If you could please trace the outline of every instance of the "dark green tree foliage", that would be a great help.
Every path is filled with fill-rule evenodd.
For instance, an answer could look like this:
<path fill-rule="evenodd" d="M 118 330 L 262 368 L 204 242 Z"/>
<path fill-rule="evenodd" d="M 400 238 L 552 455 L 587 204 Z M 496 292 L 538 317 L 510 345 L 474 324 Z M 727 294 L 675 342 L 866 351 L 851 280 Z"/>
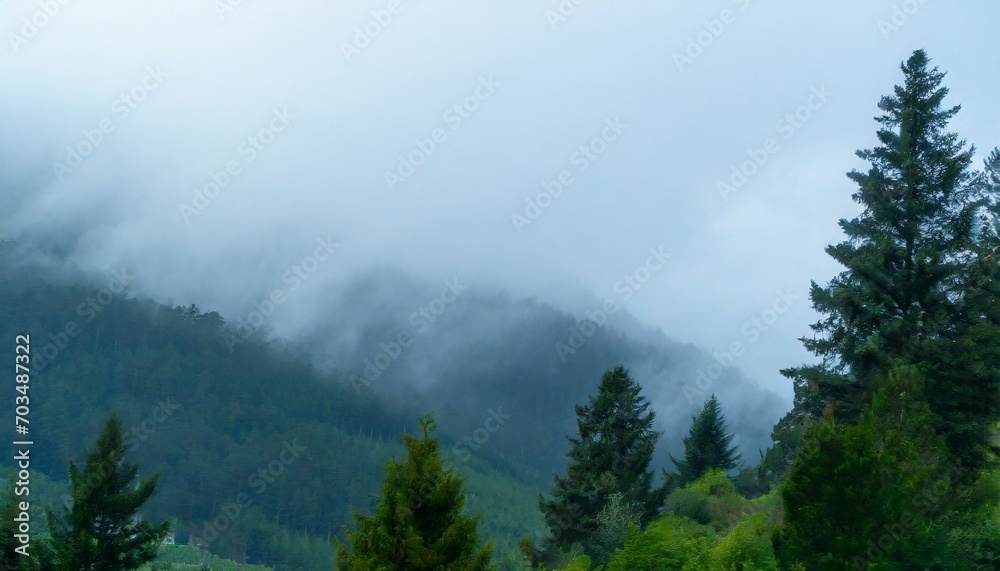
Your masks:
<path fill-rule="evenodd" d="M 872 443 L 857 427 L 834 424 L 833 434 L 819 434 L 821 429 L 830 429 L 831 424 L 816 424 L 806 435 L 817 443 L 805 448 L 796 459 L 783 490 L 783 502 L 785 510 L 785 528 L 776 549 L 789 561 L 803 563 L 806 569 L 849 569 L 851 558 L 863 556 L 864 537 L 872 537 L 880 526 L 877 511 L 872 509 L 881 495 L 879 472 Z"/>
<path fill-rule="evenodd" d="M 974 262 L 964 273 L 966 280 L 962 287 L 962 302 L 947 318 L 947 327 L 940 335 L 924 344 L 924 354 L 919 363 L 928 376 L 928 402 L 936 415 L 935 426 L 944 437 L 953 456 L 966 467 L 973 468 L 965 474 L 973 478 L 976 469 L 989 463 L 989 448 L 995 454 L 1000 453 L 1000 448 L 990 445 L 990 430 L 1000 414 L 1000 339 L 1000 269 L 995 259 L 986 259 L 987 252 L 981 252 L 985 257 Z"/>
<path fill-rule="evenodd" d="M 640 395 L 641 387 L 620 364 L 603 374 L 596 396 L 589 397 L 589 404 L 576 406 L 578 436 L 569 438 L 572 447 L 567 454 L 571 461 L 566 477 L 554 476 L 555 490 L 551 499 L 539 498 L 539 504 L 551 536 L 549 545 L 541 547 L 542 558 L 551 557 L 560 549 L 567 551 L 576 543 L 586 547 L 599 527 L 599 518 L 613 497 L 624 506 L 637 508 L 640 524 L 645 525 L 656 515 L 662 506 L 666 492 L 665 487 L 654 488 L 649 467 L 654 449 L 660 433 L 652 429 L 655 415 L 649 408 L 649 403 Z"/>
<path fill-rule="evenodd" d="M 677 468 L 677 473 L 673 475 L 673 482 L 679 487 L 694 481 L 712 469 L 732 470 L 738 467 L 741 455 L 737 453 L 737 447 L 732 445 L 733 434 L 728 432 L 728 428 L 718 400 L 713 394 L 705 403 L 700 414 L 692 419 L 692 425 L 688 436 L 683 439 L 685 449 L 683 461 L 670 456 Z"/>
<path fill-rule="evenodd" d="M 0 506 L 0 568 L 12 570 L 18 569 L 21 561 L 24 557 L 14 550 L 22 544 L 15 537 L 17 526 L 15 519 L 19 513 L 18 502 L 25 501 L 14 494 L 16 476 L 11 476 L 7 483 L 7 490 L 2 499 Z"/>
<path fill-rule="evenodd" d="M 15 484 L 17 477 L 13 475 L 8 479 L 6 491 L 0 499 L 0 569 L 7 571 L 21 570 L 28 571 L 43 569 L 42 562 L 47 561 L 46 556 L 48 552 L 47 545 L 40 541 L 39 533 L 33 528 L 30 533 L 31 540 L 26 551 L 17 552 L 18 547 L 25 551 L 25 545 L 14 536 L 20 533 L 18 529 L 19 520 L 14 519 L 21 516 L 20 503 L 25 502 L 36 503 L 33 499 L 23 495 L 18 496 L 15 491 L 20 487 Z M 29 512 L 30 522 L 33 527 L 38 519 L 39 514 Z"/>
<path fill-rule="evenodd" d="M 974 150 L 945 128 L 961 107 L 942 107 L 949 90 L 941 84 L 945 74 L 930 66 L 926 54 L 918 49 L 902 66 L 905 83 L 879 102 L 879 146 L 856 153 L 871 164 L 867 172 L 852 171 L 848 175 L 859 187 L 852 197 L 865 208 L 857 218 L 839 221 L 848 239 L 825 250 L 847 269 L 822 288 L 813 282 L 810 295 L 814 309 L 826 317 L 811 326 L 818 336 L 802 339 L 804 346 L 822 359 L 822 365 L 798 367 L 781 372 L 795 381 L 797 406 L 801 412 L 819 418 L 825 406 L 832 406 L 837 419 L 856 423 L 872 397 L 875 376 L 898 362 L 916 363 L 930 372 L 928 397 L 939 432 L 946 436 L 953 451 L 970 462 L 981 461 L 988 421 L 998 409 L 997 372 L 984 364 L 996 358 L 997 342 L 974 348 L 973 343 L 998 332 L 996 310 L 987 302 L 996 287 L 993 278 L 994 259 L 982 268 L 989 241 L 995 241 L 995 232 L 980 231 L 987 204 L 985 178 L 969 170 Z"/>
<path fill-rule="evenodd" d="M 311 366 L 304 346 L 250 338 L 228 350 L 226 325 L 217 314 L 160 305 L 148 299 L 116 297 L 89 324 L 75 312 L 80 301 L 97 296 L 101 290 L 74 285 L 53 285 L 45 281 L 46 270 L 12 270 L 20 253 L 5 250 L 0 242 L 0 327 L 10 339 L 30 328 L 39 358 L 49 332 L 59 333 L 71 319 L 82 328 L 44 369 L 35 369 L 38 420 L 50 443 L 32 453 L 33 476 L 60 474 L 65 481 L 67 461 L 92 441 L 78 427 L 103 424 L 108 410 L 118 410 L 127 436 L 126 450 L 129 460 L 144 466 L 167 466 L 143 512 L 151 522 L 173 517 L 179 542 L 206 535 L 206 529 L 234 500 L 239 484 L 268 465 L 294 439 L 309 449 L 269 482 L 254 478 L 267 489 L 242 486 L 253 502 L 208 547 L 222 557 L 298 569 L 317 569 L 316 560 L 331 563 L 333 552 L 329 537 L 351 523 L 352 508 L 370 507 L 383 479 L 385 460 L 405 452 L 400 439 L 387 437 L 416 429 L 416 417 L 386 406 L 376 391 L 355 392 L 345 375 Z M 466 467 L 480 482 L 496 487 L 494 495 L 480 494 L 479 506 L 491 506 L 491 517 L 479 525 L 480 534 L 494 541 L 495 553 L 516 557 L 516 541 L 542 521 L 537 509 L 537 492 L 549 477 L 523 467 L 542 460 L 526 446 L 516 465 L 498 436 L 519 433 L 520 425 L 491 435 L 490 444 L 473 453 Z M 311 537 L 308 552 L 279 538 L 302 533 Z M 476 426 L 456 426 L 449 420 L 453 435 L 468 435 Z M 169 417 L 151 427 L 143 418 L 160 419 L 165 411 Z M 525 472 L 533 474 L 533 480 L 519 479 Z M 40 485 L 31 494 L 46 492 Z"/>
<path fill-rule="evenodd" d="M 374 515 L 370 516 L 354 513 L 357 529 L 346 534 L 349 544 L 336 540 L 336 561 L 338 568 L 351 571 L 384 570 L 489 570 L 493 548 L 491 542 L 480 548 L 477 527 L 482 516 L 466 517 L 461 513 L 465 502 L 462 477 L 443 467 L 436 439 L 430 438 L 430 433 L 436 426 L 432 416 L 428 415 L 420 419 L 424 437 L 419 440 L 409 435 L 402 436 L 408 453 L 404 462 L 391 461 L 386 464 L 386 476 Z"/>
<path fill-rule="evenodd" d="M 791 470 L 782 492 L 784 507 L 785 529 L 779 536 L 779 549 L 788 563 L 800 562 L 808 569 L 855 569 L 878 563 L 890 566 L 877 568 L 896 569 L 924 568 L 929 563 L 924 552 L 928 546 L 943 559 L 957 559 L 945 553 L 945 531 L 934 523 L 947 506 L 947 493 L 956 474 L 943 465 L 942 460 L 946 457 L 943 439 L 934 433 L 931 411 L 924 399 L 923 381 L 916 367 L 897 367 L 876 381 L 878 391 L 859 425 L 837 423 L 834 419 L 810 425 L 805 443 Z"/>
<path fill-rule="evenodd" d="M 113 413 L 108 419 L 97 441 L 96 449 L 85 454 L 85 463 L 82 471 L 71 461 L 69 465 L 72 505 L 57 515 L 50 508 L 46 508 L 52 550 L 54 554 L 53 568 L 66 571 L 135 569 L 154 558 L 159 547 L 169 530 L 169 521 L 153 524 L 138 518 L 139 510 L 156 489 L 159 474 L 137 482 L 138 465 L 125 462 L 125 440 L 119 419 Z"/>
<path fill-rule="evenodd" d="M 761 458 L 759 464 L 751 469 L 756 480 L 765 491 L 784 480 L 801 445 L 803 436 L 803 422 L 807 419 L 793 410 L 786 414 L 774 425 L 771 436 L 773 444 L 765 451 L 760 454 Z"/>
<path fill-rule="evenodd" d="M 996 251 L 1000 243 L 998 223 L 1000 219 L 1000 147 L 987 157 L 981 180 L 986 208 L 981 210 L 974 242 L 969 246 L 975 258 L 963 267 L 956 288 L 960 300 L 951 313 L 938 312 L 937 321 L 946 325 L 941 334 L 925 343 L 927 357 L 919 364 L 928 372 L 928 399 L 933 410 L 938 416 L 936 423 L 939 432 L 946 437 L 950 452 L 966 467 L 974 469 L 964 472 L 969 479 L 975 476 L 975 469 L 987 463 L 989 449 L 1000 455 L 1000 448 L 990 445 L 990 428 L 1000 416 L 1000 369 L 996 365 L 1000 360 L 1000 273 Z"/>

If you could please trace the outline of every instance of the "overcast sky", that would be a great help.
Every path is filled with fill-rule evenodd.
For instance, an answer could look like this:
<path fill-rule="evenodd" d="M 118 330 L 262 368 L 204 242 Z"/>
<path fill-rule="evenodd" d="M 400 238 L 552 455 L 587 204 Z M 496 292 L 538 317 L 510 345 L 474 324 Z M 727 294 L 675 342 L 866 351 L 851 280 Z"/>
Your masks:
<path fill-rule="evenodd" d="M 738 340 L 749 348 L 736 365 L 787 397 L 791 388 L 776 370 L 808 359 L 796 340 L 815 318 L 806 296 L 810 279 L 824 283 L 840 269 L 822 251 L 841 237 L 836 220 L 858 213 L 846 171 L 864 167 L 853 151 L 874 145 L 878 99 L 903 80 L 898 64 L 921 47 L 947 75 L 951 103 L 964 106 L 952 127 L 979 149 L 976 165 L 999 142 L 1000 1 L 722 2 L 499 1 L 485 2 L 127 1 L 1 0 L 0 109 L 3 116 L 0 234 L 59 247 L 81 266 L 100 272 L 123 266 L 137 276 L 135 288 L 158 299 L 218 310 L 230 320 L 245 314 L 326 239 L 339 244 L 325 261 L 306 268 L 309 279 L 270 324 L 280 333 L 294 335 L 336 287 L 366 268 L 388 263 L 435 283 L 449 278 L 539 299 L 581 314 L 609 298 L 674 339 L 721 350 Z M 627 274 L 644 281 L 639 288 L 618 284 Z M 648 265 L 651 247 L 671 255 Z M 746 322 L 777 317 L 767 331 Z M 741 182 L 733 168 L 752 173 Z"/>

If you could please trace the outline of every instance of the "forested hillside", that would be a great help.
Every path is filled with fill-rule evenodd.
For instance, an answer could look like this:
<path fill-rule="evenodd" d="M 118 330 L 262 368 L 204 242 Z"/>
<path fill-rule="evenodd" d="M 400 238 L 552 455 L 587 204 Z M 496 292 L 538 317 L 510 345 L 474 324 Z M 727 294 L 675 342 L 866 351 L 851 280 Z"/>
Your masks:
<path fill-rule="evenodd" d="M 2 326 L 7 337 L 26 330 L 52 333 L 55 354 L 45 350 L 47 333 L 33 334 L 39 357 L 32 385 L 36 439 L 47 444 L 36 449 L 33 467 L 56 481 L 66 481 L 66 460 L 79 458 L 85 442 L 91 442 L 110 410 L 120 413 L 129 439 L 129 453 L 146 471 L 163 470 L 159 491 L 147 504 L 148 516 L 176 519 L 178 538 L 186 543 L 188 535 L 206 536 L 205 529 L 245 492 L 253 501 L 225 525 L 211 544 L 212 550 L 228 557 L 244 556 L 249 560 L 311 569 L 333 558 L 327 540 L 350 521 L 349 509 L 369 506 L 382 474 L 381 463 L 402 450 L 398 435 L 415 427 L 416 417 L 387 411 L 371 393 L 358 394 L 340 377 L 317 370 L 290 344 L 249 342 L 227 350 L 221 317 L 192 308 L 172 308 L 119 295 L 98 306 L 91 320 L 87 300 L 105 299 L 103 289 L 81 285 L 52 285 L 37 268 L 11 264 L 12 243 L 3 243 Z M 479 510 L 488 505 L 500 515 L 489 523 L 499 538 L 506 537 L 508 546 L 536 520 L 532 504 L 534 492 L 509 474 L 520 472 L 494 448 L 488 462 L 478 455 L 462 459 L 476 498 L 470 503 Z M 78 335 L 65 335 L 66 324 L 78 324 Z M 291 458 L 282 452 L 289 446 L 303 448 Z"/>
<path fill-rule="evenodd" d="M 452 308 L 380 378 L 367 385 L 351 381 L 364 367 L 332 369 L 325 352 L 259 334 L 232 344 L 235 329 L 215 313 L 192 307 L 168 307 L 92 279 L 47 253 L 32 251 L 10 241 L 2 243 L 1 323 L 7 336 L 25 329 L 36 332 L 36 429 L 50 445 L 39 449 L 35 466 L 56 482 L 66 481 L 66 465 L 96 433 L 109 411 L 118 411 L 130 437 L 129 453 L 146 469 L 164 468 L 159 492 L 147 503 L 150 516 L 175 518 L 179 538 L 197 535 L 244 491 L 254 500 L 210 546 L 221 555 L 268 563 L 316 561 L 329 556 L 328 540 L 350 522 L 350 510 L 369 507 L 382 475 L 381 462 L 402 452 L 399 433 L 414 430 L 417 414 L 431 410 L 439 415 L 444 452 L 469 479 L 470 509 L 495 514 L 484 522 L 484 534 L 498 543 L 498 553 L 513 557 L 519 537 L 542 529 L 534 497 L 565 464 L 564 441 L 574 428 L 571 403 L 585 400 L 602 368 L 624 361 L 646 372 L 647 392 L 667 410 L 658 426 L 667 433 L 656 453 L 658 467 L 670 468 L 668 453 L 677 453 L 687 417 L 701 404 L 689 402 L 681 391 L 712 358 L 697 350 L 648 333 L 657 343 L 633 341 L 616 329 L 601 328 L 563 364 L 553 342 L 580 326 L 574 318 L 537 303 L 469 293 Z M 766 446 L 767 427 L 758 420 L 780 410 L 780 400 L 728 369 L 720 376 L 712 390 L 733 397 L 732 415 L 750 453 Z M 364 312 L 366 290 L 371 299 L 383 299 L 384 293 L 365 289 L 372 277 L 359 282 L 351 328 L 367 331 L 358 346 L 379 346 L 373 339 L 391 339 L 392 324 Z M 253 475 L 273 462 L 291 442 L 307 449 L 270 481 Z M 382 275 L 384 285 L 420 299 L 422 286 L 393 273 Z M 482 430 L 492 411 L 504 422 L 494 433 Z M 444 354 L 433 347 L 447 337 L 451 352 Z M 481 322 L 491 324 L 487 335 L 475 336 Z"/>

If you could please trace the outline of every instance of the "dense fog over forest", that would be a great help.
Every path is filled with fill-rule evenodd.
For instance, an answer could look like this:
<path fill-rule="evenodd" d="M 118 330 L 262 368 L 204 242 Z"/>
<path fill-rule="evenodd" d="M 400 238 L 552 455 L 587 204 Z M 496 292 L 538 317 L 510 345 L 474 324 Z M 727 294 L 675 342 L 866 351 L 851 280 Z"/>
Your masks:
<path fill-rule="evenodd" d="M 957 118 L 959 131 L 971 141 L 981 141 L 998 116 L 987 84 L 975 81 L 996 67 L 998 54 L 974 38 L 992 21 L 928 2 L 895 30 L 880 31 L 878 21 L 892 22 L 892 3 L 864 3 L 845 10 L 822 5 L 780 6 L 754 2 L 721 2 L 711 5 L 584 3 L 562 21 L 557 7 L 528 2 L 407 5 L 363 48 L 352 51 L 377 4 L 243 2 L 231 11 L 200 2 L 114 3 L 67 5 L 30 39 L 7 48 L 0 94 L 13 136 L 5 140 L 3 232 L 59 247 L 82 265 L 101 269 L 123 263 L 138 277 L 134 287 L 180 304 L 196 303 L 236 320 L 283 283 L 282 275 L 312 253 L 316 239 L 328 237 L 342 246 L 268 321 L 280 333 L 294 336 L 323 318 L 322 306 L 363 270 L 386 263 L 434 283 L 450 278 L 540 299 L 562 309 L 583 313 L 609 296 L 649 326 L 710 349 L 749 340 L 742 326 L 771 306 L 778 288 L 798 295 L 800 300 L 757 340 L 738 365 L 762 383 L 791 398 L 776 370 L 807 358 L 794 339 L 809 332 L 808 281 L 834 272 L 836 265 L 813 254 L 839 234 L 835 219 L 857 211 L 844 193 L 846 171 L 858 165 L 850 150 L 873 141 L 869 121 L 882 88 L 876 79 L 919 44 L 951 71 L 954 96 L 985 115 Z M 770 137 L 779 147 L 735 194 L 720 195 L 717 185 Z M 614 285 L 645 262 L 648 248 L 660 246 L 674 256 L 627 300 Z M 385 179 L 438 128 L 446 137 L 412 175 L 391 186 Z M 523 216 L 564 169 L 574 181 L 535 218 L 519 228 L 511 216 Z M 179 206 L 193 203 L 232 160 L 241 171 L 196 214 L 184 215 Z M 53 171 L 104 120 L 111 130 L 79 166 Z M 686 50 L 725 9 L 733 21 L 694 58 Z M 4 2 L 0 7 L 10 34 L 37 9 L 32 3 Z M 937 26 L 964 29 L 962 41 L 930 33 Z M 777 122 L 812 102 L 807 121 Z M 276 131 L 267 144 L 249 140 L 270 127 Z M 605 134 L 618 138 L 604 145 L 593 142 Z M 622 133 L 604 129 L 617 119 Z M 579 152 L 593 144 L 592 160 Z"/>
<path fill-rule="evenodd" d="M 437 504 L 462 545 L 407 552 L 411 566 L 487 568 L 486 544 L 500 568 L 642 568 L 641 559 L 688 568 L 853 568 L 890 560 L 906 569 L 913 559 L 993 562 L 998 417 L 993 266 L 1000 218 L 1000 108 L 997 103 L 1000 3 L 980 0 L 957 4 L 919 0 L 794 4 L 739 0 L 691 3 L 570 0 L 479 2 L 196 0 L 142 1 L 0 0 L 0 193 L 0 329 L 31 351 L 32 371 L 14 385 L 38 416 L 37 491 L 31 508 L 0 502 L 2 516 L 33 512 L 40 554 L 26 568 L 92 560 L 67 530 L 85 494 L 64 469 L 70 460 L 93 471 L 123 445 L 146 477 L 159 468 L 163 478 L 127 511 L 144 546 L 115 565 L 246 565 L 246 571 L 377 567 L 392 539 L 374 532 L 395 509 L 387 489 L 434 488 L 433 499 L 410 497 L 412 512 Z M 937 484 L 949 487 L 924 510 L 927 552 L 922 555 L 906 539 L 883 548 L 876 538 L 898 520 L 903 500 Z M 834 545 L 817 545 L 825 507 L 851 505 L 831 526 L 857 535 Z M 191 552 L 159 553 L 168 532 Z M 65 521 L 41 507 L 65 506 Z"/>

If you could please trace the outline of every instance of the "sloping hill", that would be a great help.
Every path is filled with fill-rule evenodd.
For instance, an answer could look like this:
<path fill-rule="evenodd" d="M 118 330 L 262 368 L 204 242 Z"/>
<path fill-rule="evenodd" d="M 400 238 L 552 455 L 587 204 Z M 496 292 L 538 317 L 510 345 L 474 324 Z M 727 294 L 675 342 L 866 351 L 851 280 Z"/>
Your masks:
<path fill-rule="evenodd" d="M 260 331 L 233 344 L 234 329 L 217 314 L 133 298 L 105 278 L 95 282 L 80 274 L 24 261 L 23 253 L 8 242 L 0 245 L 0 328 L 7 337 L 30 333 L 35 357 L 33 376 L 33 427 L 42 442 L 33 466 L 57 482 L 65 480 L 67 459 L 80 459 L 83 445 L 92 441 L 110 410 L 117 411 L 130 435 L 130 454 L 147 472 L 163 469 L 160 491 L 148 504 L 148 518 L 175 518 L 179 542 L 192 535 L 208 540 L 213 551 L 223 556 L 309 569 L 325 568 L 330 562 L 329 538 L 351 523 L 351 509 L 369 510 L 383 475 L 382 462 L 402 455 L 399 433 L 414 430 L 417 416 L 432 410 L 439 416 L 441 450 L 468 479 L 469 510 L 485 512 L 481 536 L 495 542 L 498 554 L 516 558 L 516 540 L 542 528 L 534 498 L 551 487 L 551 473 L 564 467 L 565 435 L 575 431 L 573 406 L 593 392 L 602 371 L 620 362 L 632 367 L 650 397 L 665 435 L 658 455 L 663 466 L 667 450 L 675 450 L 698 403 L 685 400 L 680 389 L 710 360 L 696 348 L 662 339 L 657 343 L 635 341 L 612 327 L 600 327 L 565 362 L 552 347 L 579 325 L 575 318 L 533 301 L 516 302 L 472 292 L 462 296 L 374 381 L 363 386 L 350 382 L 380 345 L 411 325 L 404 307 L 434 289 L 390 275 L 365 277 L 399 295 L 393 306 L 372 282 L 358 281 L 354 295 L 327 309 L 329 326 L 302 345 L 266 338 Z M 780 415 L 781 401 L 728 368 L 710 388 L 732 403 L 727 409 L 734 429 L 751 445 L 767 442 L 768 415 Z"/>

